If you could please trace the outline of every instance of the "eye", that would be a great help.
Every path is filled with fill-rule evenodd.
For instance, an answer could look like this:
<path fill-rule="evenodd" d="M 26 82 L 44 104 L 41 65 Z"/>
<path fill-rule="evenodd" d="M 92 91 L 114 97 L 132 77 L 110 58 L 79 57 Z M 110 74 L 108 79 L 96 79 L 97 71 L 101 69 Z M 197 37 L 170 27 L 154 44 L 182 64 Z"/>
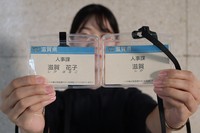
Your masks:
<path fill-rule="evenodd" d="M 90 35 L 91 33 L 88 29 L 82 28 L 84 29 L 80 30 L 81 31 L 77 33 L 85 35 Z"/>

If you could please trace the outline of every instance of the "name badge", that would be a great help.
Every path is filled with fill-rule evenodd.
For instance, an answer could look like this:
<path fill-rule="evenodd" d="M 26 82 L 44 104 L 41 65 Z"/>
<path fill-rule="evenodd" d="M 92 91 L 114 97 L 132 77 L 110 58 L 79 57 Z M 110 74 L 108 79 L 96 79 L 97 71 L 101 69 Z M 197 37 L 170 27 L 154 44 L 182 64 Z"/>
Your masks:
<path fill-rule="evenodd" d="M 68 47 L 46 46 L 32 46 L 31 49 L 31 65 L 37 75 L 42 75 L 48 79 L 48 82 L 56 86 L 80 85 L 95 85 L 95 51 L 94 47 Z"/>
<path fill-rule="evenodd" d="M 162 53 L 162 51 L 155 46 L 153 45 L 136 45 L 132 46 L 106 46 L 105 48 L 104 73 L 104 84 L 107 85 L 137 85 L 152 84 L 153 80 L 154 79 L 157 72 L 164 69 L 168 69 L 171 68 L 170 62 L 166 55 Z M 170 46 L 166 45 L 164 45 L 168 48 Z"/>

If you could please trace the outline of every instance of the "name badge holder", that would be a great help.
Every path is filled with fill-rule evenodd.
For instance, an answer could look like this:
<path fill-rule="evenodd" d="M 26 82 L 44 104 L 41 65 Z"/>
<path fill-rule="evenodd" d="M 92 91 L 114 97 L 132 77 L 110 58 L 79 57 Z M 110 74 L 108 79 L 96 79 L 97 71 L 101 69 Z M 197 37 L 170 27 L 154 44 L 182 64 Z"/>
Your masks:
<path fill-rule="evenodd" d="M 123 88 L 142 86 L 153 85 L 153 80 L 156 76 L 157 74 L 160 70 L 172 68 L 171 62 L 170 61 L 168 57 L 159 49 L 146 39 L 133 39 L 131 33 L 124 33 L 122 34 L 109 34 L 105 35 L 102 37 L 103 41 L 104 51 L 103 56 L 104 54 L 103 67 L 103 85 L 107 87 L 125 87 Z M 165 41 L 165 45 L 169 50 L 170 48 L 170 38 L 164 36 L 163 38 Z"/>
<path fill-rule="evenodd" d="M 68 88 L 90 88 L 95 89 L 100 84 L 99 73 L 99 68 L 97 67 L 99 63 L 99 56 L 95 56 L 99 54 L 99 41 L 97 36 L 91 35 L 67 34 L 64 32 L 60 32 L 59 35 L 51 35 L 36 37 L 32 37 L 29 42 L 30 46 L 30 58 L 29 63 L 30 69 L 30 74 L 41 75 L 47 78 L 48 82 L 53 85 L 56 89 L 60 90 L 64 90 Z"/>

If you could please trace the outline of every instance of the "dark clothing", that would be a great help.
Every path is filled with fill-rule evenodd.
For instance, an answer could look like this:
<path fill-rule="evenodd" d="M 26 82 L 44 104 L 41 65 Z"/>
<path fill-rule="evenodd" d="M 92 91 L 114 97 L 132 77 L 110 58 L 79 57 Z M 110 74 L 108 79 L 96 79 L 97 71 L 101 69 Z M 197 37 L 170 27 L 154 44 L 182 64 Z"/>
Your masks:
<path fill-rule="evenodd" d="M 96 90 L 86 89 L 69 89 L 63 92 L 56 92 L 57 98 L 55 102 L 47 106 L 45 110 L 45 117 L 46 121 L 45 130 L 50 129 L 50 133 L 145 133 L 146 129 L 145 122 L 146 118 L 151 111 L 155 108 L 157 104 L 152 98 L 135 88 L 124 89 L 122 88 L 104 88 L 102 87 Z"/>

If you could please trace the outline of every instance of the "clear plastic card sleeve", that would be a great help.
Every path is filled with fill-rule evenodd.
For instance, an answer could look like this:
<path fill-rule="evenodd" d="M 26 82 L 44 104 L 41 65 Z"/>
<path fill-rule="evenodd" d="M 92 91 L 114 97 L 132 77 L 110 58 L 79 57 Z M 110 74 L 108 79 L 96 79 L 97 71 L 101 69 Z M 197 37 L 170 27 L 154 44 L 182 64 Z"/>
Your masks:
<path fill-rule="evenodd" d="M 60 45 L 59 35 L 50 35 L 37 37 L 33 37 L 29 40 L 30 48 L 30 59 L 29 57 L 30 74 L 41 75 L 45 77 L 48 81 L 51 84 L 57 89 L 61 90 L 69 88 L 95 88 L 100 85 L 99 74 L 99 70 L 98 66 L 99 60 L 97 55 L 99 55 L 99 45 L 98 43 L 99 41 L 97 36 L 89 35 L 78 35 L 68 34 L 65 41 L 66 45 Z"/>
<path fill-rule="evenodd" d="M 153 81 L 160 70 L 166 69 L 170 69 L 172 66 L 169 59 L 163 52 L 150 42 L 148 40 L 144 39 L 133 39 L 130 33 L 122 34 L 110 34 L 104 35 L 102 39 L 103 39 L 104 53 L 103 52 L 104 57 L 103 64 L 103 86 L 108 87 L 132 87 L 152 85 Z M 169 49 L 170 48 L 171 38 L 167 36 L 161 35 L 163 36 L 159 36 L 159 40 Z"/>

